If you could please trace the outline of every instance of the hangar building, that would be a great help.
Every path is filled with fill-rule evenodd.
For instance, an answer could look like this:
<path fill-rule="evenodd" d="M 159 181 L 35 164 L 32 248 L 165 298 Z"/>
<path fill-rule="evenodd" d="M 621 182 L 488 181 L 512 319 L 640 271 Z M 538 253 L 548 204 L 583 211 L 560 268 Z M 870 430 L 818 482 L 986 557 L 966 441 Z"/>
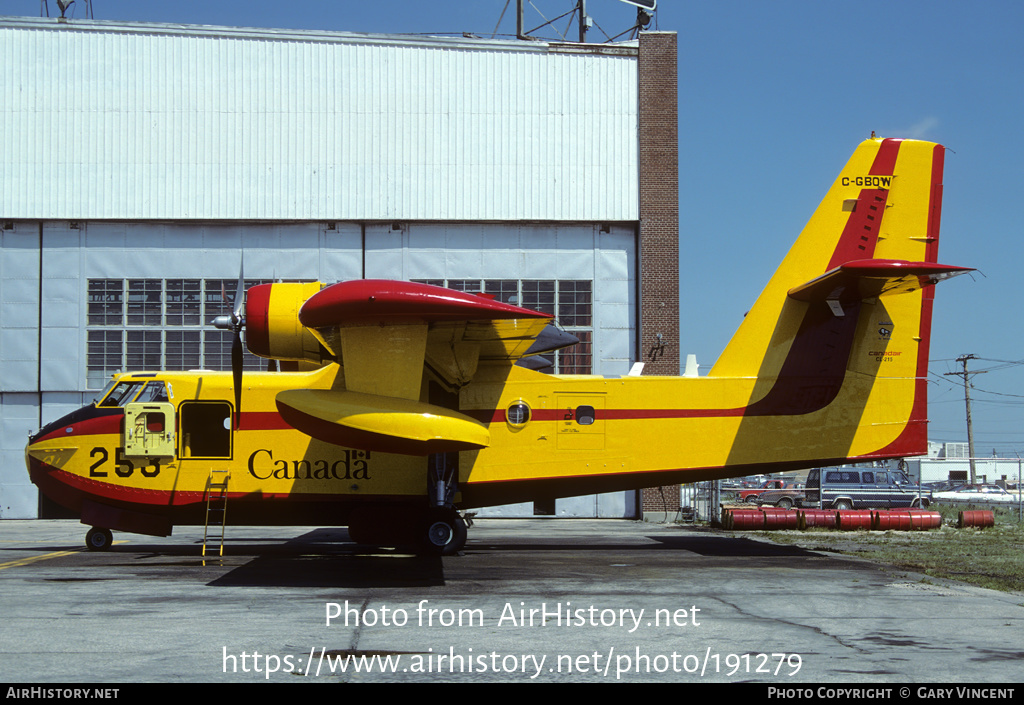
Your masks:
<path fill-rule="evenodd" d="M 675 33 L 649 31 L 630 43 L 606 45 L 19 18 L 0 18 L 0 508 L 3 519 L 54 515 L 28 479 L 22 456 L 28 432 L 91 400 L 113 372 L 134 369 L 230 369 L 230 335 L 207 324 L 227 309 L 243 256 L 246 281 L 394 278 L 438 283 L 548 310 L 583 342 L 558 356 L 557 371 L 621 375 L 636 361 L 648 362 L 645 374 L 678 374 L 678 172 Z M 635 517 L 639 507 L 634 492 L 558 501 L 555 507 L 514 506 L 494 512 Z"/>

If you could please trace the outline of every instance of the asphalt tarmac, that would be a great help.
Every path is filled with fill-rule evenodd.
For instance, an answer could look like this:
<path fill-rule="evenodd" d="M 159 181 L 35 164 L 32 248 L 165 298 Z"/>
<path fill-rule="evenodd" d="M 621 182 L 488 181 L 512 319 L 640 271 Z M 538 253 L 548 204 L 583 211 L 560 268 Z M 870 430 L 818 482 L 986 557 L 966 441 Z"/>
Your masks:
<path fill-rule="evenodd" d="M 345 529 L 301 527 L 228 527 L 224 558 L 201 559 L 202 527 L 179 527 L 169 539 L 117 533 L 109 552 L 85 551 L 83 526 L 73 521 L 0 521 L 0 682 L 26 684 L 212 682 L 757 682 L 793 688 L 841 684 L 884 689 L 884 684 L 1018 683 L 1024 651 L 1024 597 L 904 573 L 869 562 L 783 546 L 720 530 L 616 520 L 477 520 L 461 556 L 425 558 L 351 544 Z"/>

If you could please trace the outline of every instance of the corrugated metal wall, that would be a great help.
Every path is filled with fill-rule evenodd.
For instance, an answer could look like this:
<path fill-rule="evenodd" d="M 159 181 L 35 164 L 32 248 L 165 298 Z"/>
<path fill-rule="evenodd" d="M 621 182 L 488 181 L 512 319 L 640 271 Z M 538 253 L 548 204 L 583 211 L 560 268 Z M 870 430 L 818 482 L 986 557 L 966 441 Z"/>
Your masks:
<path fill-rule="evenodd" d="M 635 47 L 585 48 L 526 42 L 400 38 L 302 32 L 282 32 L 4 18 L 0 30 L 0 217 L 19 219 L 340 219 L 637 221 L 637 91 Z"/>

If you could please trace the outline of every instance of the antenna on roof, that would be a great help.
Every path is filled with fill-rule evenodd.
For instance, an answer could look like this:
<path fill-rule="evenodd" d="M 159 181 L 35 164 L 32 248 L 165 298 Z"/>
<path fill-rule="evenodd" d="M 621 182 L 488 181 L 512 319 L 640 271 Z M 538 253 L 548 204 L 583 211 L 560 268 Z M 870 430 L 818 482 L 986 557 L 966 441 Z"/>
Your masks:
<path fill-rule="evenodd" d="M 574 0 L 571 9 L 550 19 L 542 11 L 532 0 L 516 0 L 516 37 L 525 40 L 542 40 L 550 38 L 540 36 L 534 33 L 544 30 L 558 35 L 556 41 L 573 41 L 568 36 L 574 24 L 578 30 L 577 41 L 584 44 L 587 40 L 587 33 L 596 27 L 605 37 L 605 42 L 612 42 L 629 33 L 631 39 L 635 38 L 636 34 L 650 25 L 658 0 L 620 0 L 637 8 L 637 20 L 631 27 L 611 37 L 588 13 L 586 0 Z M 544 22 L 531 29 L 527 29 L 526 10 L 527 2 Z M 555 23 L 565 18 L 567 23 L 564 32 L 555 27 Z M 499 27 L 511 0 L 507 0 L 498 21 Z M 493 36 L 497 34 L 497 25 Z"/>
<path fill-rule="evenodd" d="M 66 19 L 66 11 L 78 1 L 85 7 L 85 19 L 94 19 L 91 0 L 56 0 L 61 13 L 59 19 Z M 50 17 L 48 0 L 41 0 L 40 13 L 41 17 L 45 16 Z"/>

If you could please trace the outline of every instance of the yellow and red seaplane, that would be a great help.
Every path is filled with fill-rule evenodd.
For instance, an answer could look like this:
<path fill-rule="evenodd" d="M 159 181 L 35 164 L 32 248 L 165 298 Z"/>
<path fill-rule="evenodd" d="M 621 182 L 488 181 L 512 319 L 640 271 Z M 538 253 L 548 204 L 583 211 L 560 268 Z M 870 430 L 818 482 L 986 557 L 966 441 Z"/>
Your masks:
<path fill-rule="evenodd" d="M 738 476 L 749 473 L 910 456 L 926 452 L 926 381 L 934 283 L 968 270 L 937 263 L 944 147 L 923 141 L 872 138 L 860 144 L 708 375 L 699 377 L 549 375 L 515 363 L 571 342 L 550 328 L 548 315 L 483 297 L 410 282 L 358 280 L 337 283 L 263 284 L 237 295 L 235 311 L 216 324 L 235 331 L 234 372 L 140 372 L 117 375 L 94 403 L 49 424 L 31 437 L 26 456 L 31 478 L 48 497 L 80 514 L 91 549 L 108 548 L 113 530 L 168 536 L 175 524 L 202 523 L 212 482 L 219 477 L 235 523 L 346 525 L 355 542 L 383 545 L 413 544 L 436 553 L 456 553 L 467 539 L 463 511 L 476 507 Z M 241 328 L 252 353 L 305 366 L 304 371 L 241 373 Z"/>

